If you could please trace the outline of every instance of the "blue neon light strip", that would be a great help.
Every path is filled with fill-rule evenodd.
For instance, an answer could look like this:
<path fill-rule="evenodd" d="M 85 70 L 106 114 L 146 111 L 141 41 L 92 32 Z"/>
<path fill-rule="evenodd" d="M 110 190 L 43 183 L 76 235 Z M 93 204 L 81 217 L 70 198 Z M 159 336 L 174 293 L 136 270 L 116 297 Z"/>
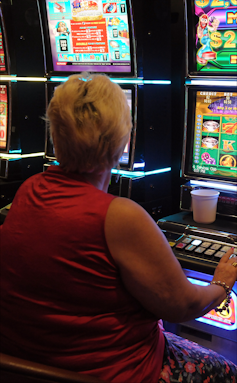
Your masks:
<path fill-rule="evenodd" d="M 142 85 L 148 85 L 146 84 L 155 85 L 170 85 L 172 81 L 168 80 L 145 80 L 141 78 L 131 79 L 119 79 L 111 78 L 111 82 L 112 81 L 119 84 L 123 84 Z M 51 77 L 49 80 L 49 81 L 54 82 L 64 82 L 68 80 L 68 77 Z"/>
<path fill-rule="evenodd" d="M 210 80 L 192 79 L 188 79 L 184 82 L 187 84 L 205 86 L 220 86 L 237 87 L 237 80 Z"/>
<path fill-rule="evenodd" d="M 235 312 L 235 323 L 232 325 L 226 325 L 222 323 L 220 323 L 211 319 L 203 317 L 197 318 L 194 320 L 213 326 L 218 327 L 218 328 L 230 331 L 236 330 L 237 328 L 237 299 L 236 295 L 232 292 L 231 293 L 231 298 L 232 298 L 234 302 Z M 202 286 L 206 286 L 210 283 L 203 281 L 199 280 L 188 277 L 187 279 L 193 284 L 194 284 Z"/>
<path fill-rule="evenodd" d="M 191 180 L 190 183 L 192 185 L 202 186 L 212 188 L 218 189 L 227 190 L 235 192 L 237 192 L 237 186 L 227 184 L 223 183 L 214 182 L 210 182 Z"/>
<path fill-rule="evenodd" d="M 142 178 L 146 176 L 162 173 L 169 172 L 171 171 L 171 167 L 166 168 L 150 171 L 146 171 L 148 172 L 142 171 L 127 171 L 119 169 L 113 169 L 112 168 L 111 173 L 114 174 L 120 175 L 124 177 L 135 178 L 139 177 Z"/>
<path fill-rule="evenodd" d="M 161 169 L 159 169 L 152 171 L 147 172 L 141 171 L 127 171 L 119 169 L 114 169 L 114 167 L 111 171 L 111 174 L 121 175 L 122 176 L 130 178 L 141 178 L 150 175 L 162 173 L 169 172 L 171 171 L 171 167 L 167 168 Z M 58 165 L 60 164 L 56 161 L 54 161 L 50 164 Z"/>
<path fill-rule="evenodd" d="M 18 150 L 9 150 L 9 153 L 12 154 L 21 154 L 22 152 L 22 150 L 20 149 Z"/>

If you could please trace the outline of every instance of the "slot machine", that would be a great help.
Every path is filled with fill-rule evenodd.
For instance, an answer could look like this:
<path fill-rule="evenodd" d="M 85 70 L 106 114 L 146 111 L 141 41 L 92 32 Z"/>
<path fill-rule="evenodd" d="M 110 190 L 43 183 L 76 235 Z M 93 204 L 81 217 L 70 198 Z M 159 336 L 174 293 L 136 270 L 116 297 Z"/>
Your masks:
<path fill-rule="evenodd" d="M 167 188 L 161 192 L 166 196 L 171 193 L 167 193 L 170 175 L 154 172 L 153 179 L 148 181 L 144 169 L 145 165 L 148 171 L 152 171 L 158 167 L 170 170 L 170 153 L 168 148 L 164 151 L 164 136 L 158 128 L 150 125 L 157 124 L 157 109 L 160 108 L 160 113 L 163 113 L 169 102 L 169 88 L 165 85 L 171 81 L 166 81 L 156 82 L 159 73 L 154 74 L 158 67 L 154 65 L 154 57 L 157 57 L 159 52 L 153 50 L 153 67 L 151 57 L 149 57 L 149 66 L 145 58 L 143 37 L 141 31 L 141 20 L 142 12 L 146 12 L 146 19 L 149 26 L 148 39 L 158 39 L 150 32 L 156 24 L 156 18 L 152 17 L 150 8 L 145 7 L 142 1 L 118 0 L 112 2 L 107 0 L 89 1 L 71 1 L 57 2 L 48 0 L 42 2 L 38 1 L 45 55 L 46 97 L 46 107 L 53 94 L 54 88 L 71 74 L 87 71 L 91 73 L 105 73 L 114 81 L 120 84 L 127 97 L 131 112 L 133 124 L 130 140 L 120 161 L 120 169 L 112 169 L 112 175 L 109 190 L 112 194 L 129 197 L 139 201 L 146 199 L 156 198 L 159 193 L 151 184 L 159 183 L 158 179 L 165 178 L 161 184 L 166 184 Z M 48 161 L 43 168 L 51 165 L 55 159 L 48 132 L 46 130 L 46 157 Z M 148 144 L 148 138 L 144 139 L 144 121 L 147 126 L 148 133 L 153 136 Z M 160 161 L 158 165 L 154 161 L 157 157 L 156 153 L 160 146 L 164 152 L 160 157 Z M 169 135 L 169 118 L 166 113 L 164 133 Z M 145 83 L 148 74 L 152 81 Z M 158 91 L 162 82 L 163 92 Z M 160 14 L 154 5 L 155 13 Z M 135 25 L 137 27 L 135 39 Z M 153 46 L 149 46 L 150 53 Z M 155 141 L 158 134 L 159 140 Z M 150 190 L 144 192 L 145 188 Z M 168 67 L 164 65 L 166 71 Z"/>
<path fill-rule="evenodd" d="M 0 2 L 0 71 L 1 75 L 0 84 L 0 153 L 0 178 L 7 178 L 10 167 L 13 167 L 17 174 L 19 171 L 18 163 L 14 162 L 10 162 L 2 156 L 5 153 L 13 152 L 20 150 L 19 133 L 10 128 L 15 125 L 14 116 L 12 109 L 17 107 L 16 102 L 16 85 L 10 81 L 4 80 L 5 76 L 11 73 L 12 68 L 12 64 L 10 60 L 10 50 L 11 46 L 9 46 L 7 35 L 7 30 L 4 15 L 5 7 Z"/>
<path fill-rule="evenodd" d="M 9 190 L 17 188 L 23 180 L 42 169 L 44 149 L 44 132 L 42 123 L 40 118 L 44 113 L 42 106 L 44 103 L 44 85 L 40 83 L 36 77 L 29 76 L 40 76 L 40 69 L 43 62 L 41 51 L 41 46 L 37 44 L 37 35 L 35 32 L 37 20 L 37 16 L 32 2 L 24 0 L 21 3 L 14 1 L 5 0 L 0 2 L 0 72 L 1 76 L 0 83 L 0 172 L 2 195 L 6 195 L 7 200 L 9 203 L 13 196 L 9 196 Z M 37 53 L 32 50 L 32 45 L 34 49 Z"/>
<path fill-rule="evenodd" d="M 45 65 L 45 74 L 48 80 L 46 84 L 46 108 L 53 94 L 55 87 L 72 74 L 84 72 L 97 73 L 104 73 L 110 76 L 111 80 L 132 77 L 137 77 L 135 54 L 135 45 L 130 2 L 125 0 L 112 2 L 104 1 L 67 1 L 63 3 L 48 1 L 38 2 L 46 60 Z M 129 141 L 119 162 L 120 168 L 124 170 L 133 170 L 137 117 L 137 94 L 138 90 L 136 84 L 124 84 L 121 79 L 121 86 L 127 98 L 133 122 L 133 127 Z M 56 161 L 53 145 L 47 128 L 46 131 L 45 149 L 47 162 L 44 166 L 45 169 Z M 111 180 L 110 190 L 123 190 L 129 194 L 130 186 L 121 176 L 118 186 L 116 173 Z"/>
<path fill-rule="evenodd" d="M 181 173 L 180 202 L 180 213 L 175 214 L 165 217 L 158 221 L 158 225 L 165 234 L 185 273 L 192 283 L 206 285 L 211 281 L 216 266 L 223 255 L 230 247 L 234 247 L 234 253 L 237 254 L 237 226 L 236 222 L 237 212 L 237 107 L 236 77 L 237 65 L 236 55 L 237 37 L 237 4 L 235 0 L 227 1 L 208 1 L 197 0 L 185 2 L 184 10 L 186 26 L 186 53 L 185 103 L 184 128 Z M 212 310 L 204 316 L 195 320 L 175 325 L 166 323 L 166 329 L 216 351 L 237 364 L 237 281 L 232 289 L 231 302 L 228 308 L 220 313 Z M 216 221 L 211 224 L 201 224 L 193 221 L 192 210 L 191 190 L 204 188 L 213 189 L 219 192 Z"/>

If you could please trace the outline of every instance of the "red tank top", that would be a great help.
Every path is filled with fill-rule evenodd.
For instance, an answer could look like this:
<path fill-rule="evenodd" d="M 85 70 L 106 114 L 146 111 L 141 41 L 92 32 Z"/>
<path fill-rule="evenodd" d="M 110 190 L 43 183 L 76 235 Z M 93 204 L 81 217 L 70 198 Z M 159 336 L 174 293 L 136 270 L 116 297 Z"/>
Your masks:
<path fill-rule="evenodd" d="M 80 175 L 66 174 L 57 166 L 51 166 L 46 172 L 36 175 L 25 181 L 18 191 L 5 221 L 0 230 L 1 266 L 1 350 L 6 353 L 42 363 L 97 376 L 107 381 L 116 383 L 127 382 L 158 382 L 163 358 L 164 338 L 154 316 L 143 308 L 124 288 L 118 269 L 107 247 L 104 231 L 105 218 L 109 206 L 114 197 L 95 188 Z"/>

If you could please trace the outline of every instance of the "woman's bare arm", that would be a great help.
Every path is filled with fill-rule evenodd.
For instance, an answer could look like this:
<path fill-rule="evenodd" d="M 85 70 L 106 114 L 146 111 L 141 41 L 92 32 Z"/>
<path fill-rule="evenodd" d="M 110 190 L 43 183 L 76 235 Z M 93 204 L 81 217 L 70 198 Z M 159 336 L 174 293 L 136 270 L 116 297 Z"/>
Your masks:
<path fill-rule="evenodd" d="M 157 319 L 161 318 L 173 322 L 177 322 L 189 320 L 203 315 L 211 309 L 219 305 L 226 296 L 225 291 L 222 287 L 215 285 L 209 285 L 204 287 L 191 284 L 187 279 L 178 261 L 174 255 L 164 235 L 153 220 L 146 211 L 133 201 L 121 198 L 116 198 L 111 203 L 106 217 L 105 228 L 105 233 L 108 246 L 112 255 L 120 270 L 124 284 L 129 292 L 149 311 L 156 315 Z M 232 286 L 237 276 L 237 270 L 229 264 L 229 269 L 224 271 L 227 278 L 226 283 Z M 223 269 L 221 274 L 216 277 L 221 278 L 223 274 Z M 230 251 L 227 260 L 232 252 Z"/>

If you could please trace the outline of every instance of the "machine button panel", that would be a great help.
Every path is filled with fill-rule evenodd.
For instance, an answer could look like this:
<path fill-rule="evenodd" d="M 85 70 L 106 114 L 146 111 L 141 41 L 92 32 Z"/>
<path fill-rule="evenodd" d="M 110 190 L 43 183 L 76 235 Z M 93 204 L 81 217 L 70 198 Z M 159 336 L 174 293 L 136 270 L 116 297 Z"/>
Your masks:
<path fill-rule="evenodd" d="M 220 241 L 200 237 L 192 235 L 183 235 L 177 239 L 175 246 L 173 248 L 175 253 L 188 257 L 199 258 L 199 260 L 211 262 L 214 264 L 217 264 L 224 254 L 232 247 L 234 247 L 234 254 L 237 254 L 237 246 Z"/>

